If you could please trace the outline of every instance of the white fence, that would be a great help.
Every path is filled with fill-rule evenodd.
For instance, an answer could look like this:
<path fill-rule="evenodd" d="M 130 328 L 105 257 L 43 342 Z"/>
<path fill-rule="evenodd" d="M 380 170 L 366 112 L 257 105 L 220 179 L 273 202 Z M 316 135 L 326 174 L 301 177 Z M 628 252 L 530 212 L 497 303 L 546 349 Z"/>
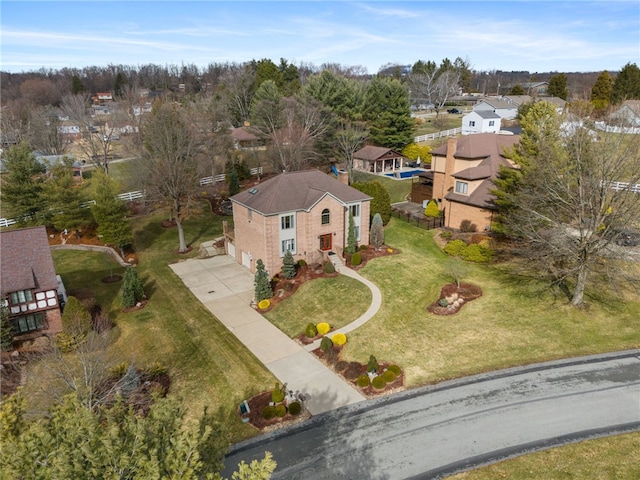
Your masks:
<path fill-rule="evenodd" d="M 136 199 L 143 198 L 147 192 L 143 191 L 132 191 L 125 193 L 117 195 L 119 199 L 126 201 L 132 201 Z"/>
<path fill-rule="evenodd" d="M 456 128 L 424 135 L 418 136 L 414 138 L 414 143 L 419 143 L 425 141 L 437 139 L 442 137 L 446 137 L 456 135 L 462 133 L 462 127 L 458 127 Z"/>
<path fill-rule="evenodd" d="M 202 186 L 215 183 L 222 182 L 226 180 L 226 174 L 217 174 L 219 175 L 204 177 L 199 180 L 200 185 Z M 259 175 L 263 173 L 263 167 L 258 167 L 250 169 L 250 173 L 252 176 Z"/>
<path fill-rule="evenodd" d="M 640 193 L 640 184 L 631 185 L 627 182 L 610 182 L 610 186 L 613 190 L 618 191 L 620 191 L 627 190 L 633 193 Z"/>
<path fill-rule="evenodd" d="M 607 132 L 619 133 L 630 134 L 640 134 L 640 127 L 626 127 L 614 126 L 608 125 L 603 122 L 595 122 L 596 129 Z"/>

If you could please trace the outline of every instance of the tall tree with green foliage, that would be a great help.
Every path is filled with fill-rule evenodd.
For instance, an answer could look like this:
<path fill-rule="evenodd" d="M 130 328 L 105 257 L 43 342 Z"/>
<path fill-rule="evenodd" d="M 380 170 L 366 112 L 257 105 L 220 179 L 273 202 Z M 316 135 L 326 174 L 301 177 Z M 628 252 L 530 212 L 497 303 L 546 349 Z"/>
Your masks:
<path fill-rule="evenodd" d="M 85 190 L 83 186 L 77 184 L 73 176 L 73 160 L 65 156 L 62 161 L 50 167 L 50 178 L 44 185 L 43 193 L 50 211 L 51 211 L 51 222 L 57 230 L 79 230 L 91 221 L 91 211 L 83 205 L 87 198 Z"/>
<path fill-rule="evenodd" d="M 520 96 L 521 95 L 525 95 L 526 93 L 522 85 L 520 84 L 515 84 L 511 89 L 509 93 L 509 95 L 516 95 Z"/>
<path fill-rule="evenodd" d="M 122 288 L 122 304 L 126 309 L 134 306 L 144 298 L 144 289 L 142 281 L 139 276 L 136 267 L 128 267 L 124 276 Z"/>
<path fill-rule="evenodd" d="M 12 342 L 13 344 L 14 329 L 12 323 L 9 318 L 9 310 L 6 304 L 0 302 L 0 351 L 4 352 L 9 351 L 13 349 Z"/>
<path fill-rule="evenodd" d="M 345 252 L 350 255 L 356 252 L 357 248 L 357 242 L 355 230 L 355 222 L 352 214 L 349 211 L 349 218 L 347 236 L 347 243 L 345 248 Z"/>
<path fill-rule="evenodd" d="M 127 214 L 127 207 L 124 201 L 117 197 L 119 190 L 114 179 L 101 170 L 95 170 L 91 181 L 93 192 L 93 199 L 97 202 L 91 208 L 95 222 L 97 223 L 97 231 L 104 243 L 119 248 L 120 254 L 124 259 L 124 247 L 132 244 L 133 240 L 133 234 L 131 226 L 126 218 Z"/>
<path fill-rule="evenodd" d="M 625 100 L 640 99 L 640 69 L 636 63 L 627 63 L 616 76 L 612 90 L 612 103 L 617 104 Z"/>
<path fill-rule="evenodd" d="M 562 99 L 566 101 L 568 97 L 567 78 L 564 73 L 559 73 L 561 74 L 554 75 L 550 78 L 548 90 L 548 94 Z"/>
<path fill-rule="evenodd" d="M 373 218 L 370 229 L 370 242 L 378 251 L 384 243 L 384 233 L 383 222 L 381 217 L 379 213 L 376 213 Z"/>
<path fill-rule="evenodd" d="M 1 403 L 0 410 L 0 444 L 3 454 L 0 458 L 0 468 L 6 478 L 71 478 L 80 480 L 98 478 L 179 478 L 183 480 L 197 480 L 207 478 L 219 478 L 228 444 L 220 423 L 206 411 L 195 423 L 188 422 L 185 407 L 174 397 L 160 398 L 151 406 L 147 415 L 139 415 L 120 400 L 113 405 L 88 410 L 75 396 L 66 396 L 62 402 L 53 406 L 48 415 L 27 423 L 25 398 L 19 392 Z M 242 466 L 241 473 L 232 477 L 245 479 L 254 478 L 268 479 L 276 464 L 269 454 L 261 461 Z"/>
<path fill-rule="evenodd" d="M 43 189 L 46 167 L 36 160 L 27 144 L 23 142 L 7 150 L 4 159 L 4 167 L 6 172 L 3 176 L 0 193 L 2 202 L 2 216 L 6 218 L 14 218 L 20 225 L 37 224 L 43 222 L 39 215 L 44 211 L 46 202 L 44 198 Z"/>
<path fill-rule="evenodd" d="M 595 109 L 600 110 L 606 109 L 610 104 L 612 97 L 614 80 L 606 69 L 598 77 L 591 91 L 590 99 Z"/>
<path fill-rule="evenodd" d="M 78 95 L 84 93 L 85 89 L 84 85 L 80 79 L 77 75 L 73 75 L 72 80 L 71 91 L 72 95 Z"/>
<path fill-rule="evenodd" d="M 379 213 L 385 226 L 388 223 L 391 217 L 391 202 L 389 194 L 383 184 L 376 180 L 372 181 L 366 182 L 357 182 L 352 185 L 352 187 L 372 197 L 370 208 L 370 216 L 373 217 Z"/>
<path fill-rule="evenodd" d="M 85 335 L 91 330 L 93 326 L 91 313 L 88 310 L 76 296 L 68 296 L 62 315 L 62 319 L 63 331 L 68 334 L 74 336 L 80 336 Z"/>
<path fill-rule="evenodd" d="M 124 89 L 127 82 L 125 75 L 121 72 L 118 72 L 115 79 L 114 86 L 114 96 L 118 98 L 121 98 L 124 94 Z"/>
<path fill-rule="evenodd" d="M 256 270 L 254 278 L 255 296 L 255 300 L 259 302 L 265 299 L 269 299 L 273 297 L 273 291 L 271 286 L 268 272 L 266 272 L 265 266 L 262 260 L 258 259 L 256 262 Z"/>
<path fill-rule="evenodd" d="M 409 97 L 409 92 L 406 86 L 396 79 L 375 77 L 368 85 L 365 96 L 365 108 L 364 115 L 370 131 L 369 140 L 376 145 L 401 150 L 413 140 L 415 127 L 415 123 L 411 116 Z"/>
<path fill-rule="evenodd" d="M 295 277 L 296 273 L 295 262 L 291 251 L 287 250 L 284 255 L 283 260 L 282 270 L 282 274 L 285 278 L 290 279 Z"/>
<path fill-rule="evenodd" d="M 239 177 L 238 173 L 235 167 L 232 167 L 231 171 L 230 171 L 228 180 L 229 196 L 233 196 L 240 192 L 240 188 Z"/>

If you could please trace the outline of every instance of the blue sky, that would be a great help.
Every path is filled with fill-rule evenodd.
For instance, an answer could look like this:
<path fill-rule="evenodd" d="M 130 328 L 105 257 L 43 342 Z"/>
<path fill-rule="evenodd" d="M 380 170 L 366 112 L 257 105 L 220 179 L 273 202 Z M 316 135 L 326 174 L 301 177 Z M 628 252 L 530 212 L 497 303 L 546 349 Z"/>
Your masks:
<path fill-rule="evenodd" d="M 387 63 L 412 64 L 419 59 L 439 62 L 444 58 L 466 57 L 476 70 L 583 71 L 618 70 L 628 62 L 640 62 L 640 5 L 638 1 L 473 1 L 326 1 L 144 1 L 140 2 L 106 1 L 38 2 L 1 0 L 1 70 L 13 72 L 53 68 L 116 64 L 138 65 L 149 63 L 205 66 L 213 62 L 243 62 L 253 59 L 270 58 L 275 61 L 284 58 L 294 63 L 307 62 L 318 66 L 326 62 L 365 66 L 371 74 Z"/>

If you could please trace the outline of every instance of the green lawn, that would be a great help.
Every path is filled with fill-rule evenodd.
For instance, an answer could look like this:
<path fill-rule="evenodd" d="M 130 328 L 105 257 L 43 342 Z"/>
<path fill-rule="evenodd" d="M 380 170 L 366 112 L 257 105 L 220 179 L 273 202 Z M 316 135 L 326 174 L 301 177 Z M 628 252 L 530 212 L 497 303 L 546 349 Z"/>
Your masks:
<path fill-rule="evenodd" d="M 414 133 L 415 136 L 419 136 L 437 132 L 461 127 L 462 123 L 462 115 L 447 114 L 445 109 L 445 112 L 440 114 L 440 117 L 437 124 L 436 123 L 435 116 L 424 118 L 425 122 L 418 125 Z"/>
<path fill-rule="evenodd" d="M 354 171 L 354 181 L 356 182 L 379 181 L 387 190 L 390 197 L 391 203 L 395 203 L 402 202 L 407 200 L 407 196 L 411 193 L 412 179 L 406 179 L 398 180 L 383 176 L 384 175 L 376 175 L 358 171 Z"/>

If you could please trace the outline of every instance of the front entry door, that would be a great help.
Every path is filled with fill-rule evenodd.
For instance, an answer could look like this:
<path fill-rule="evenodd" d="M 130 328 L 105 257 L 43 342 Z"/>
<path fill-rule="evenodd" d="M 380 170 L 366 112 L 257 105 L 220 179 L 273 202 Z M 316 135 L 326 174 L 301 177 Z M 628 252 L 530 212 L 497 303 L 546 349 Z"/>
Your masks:
<path fill-rule="evenodd" d="M 320 250 L 324 251 L 331 250 L 332 246 L 332 234 L 326 234 L 320 236 Z"/>

